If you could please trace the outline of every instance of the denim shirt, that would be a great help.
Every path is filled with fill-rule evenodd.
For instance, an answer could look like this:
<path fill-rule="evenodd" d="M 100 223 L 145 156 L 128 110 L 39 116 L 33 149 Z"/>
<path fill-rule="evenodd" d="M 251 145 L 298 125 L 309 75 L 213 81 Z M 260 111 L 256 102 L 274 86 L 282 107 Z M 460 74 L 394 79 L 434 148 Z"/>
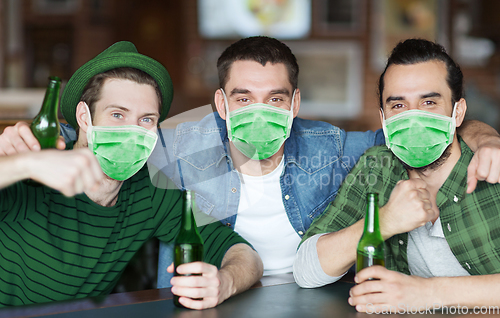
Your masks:
<path fill-rule="evenodd" d="M 373 146 L 385 144 L 382 130 L 363 132 L 347 132 L 328 123 L 294 118 L 290 136 L 284 143 L 284 168 L 280 177 L 282 199 L 289 221 L 301 238 L 315 218 L 323 213 L 329 202 L 333 200 L 343 180 L 365 150 Z M 196 194 L 196 204 L 199 209 L 234 229 L 240 197 L 241 181 L 238 172 L 234 169 L 229 149 L 229 143 L 225 121 L 216 113 L 208 115 L 198 122 L 188 122 L 180 124 L 174 129 L 159 129 L 159 141 L 148 161 L 172 179 L 179 188 L 194 190 Z"/>

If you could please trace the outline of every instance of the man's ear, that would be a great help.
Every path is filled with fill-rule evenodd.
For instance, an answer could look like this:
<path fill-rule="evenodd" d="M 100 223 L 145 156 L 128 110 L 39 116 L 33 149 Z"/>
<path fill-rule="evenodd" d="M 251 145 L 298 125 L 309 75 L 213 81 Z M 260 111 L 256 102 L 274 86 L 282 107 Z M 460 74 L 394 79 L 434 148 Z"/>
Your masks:
<path fill-rule="evenodd" d="M 79 127 L 82 132 L 86 133 L 88 129 L 89 123 L 90 125 L 89 119 L 89 115 L 87 112 L 88 109 L 89 108 L 85 107 L 85 102 L 81 101 L 77 104 L 76 111 L 76 119 Z"/>
<path fill-rule="evenodd" d="M 218 112 L 220 117 L 224 120 L 226 120 L 226 109 L 225 107 L 223 94 L 221 90 L 222 89 L 217 89 L 214 96 L 214 100 L 217 111 Z"/>
<path fill-rule="evenodd" d="M 295 90 L 294 103 L 293 116 L 294 118 L 297 116 L 300 109 L 301 96 L 300 91 L 298 88 Z"/>
<path fill-rule="evenodd" d="M 384 116 L 383 118 L 383 112 L 382 108 L 379 108 L 379 112 L 380 122 L 382 126 L 383 120 Z"/>
<path fill-rule="evenodd" d="M 457 108 L 455 113 L 456 123 L 456 127 L 460 127 L 464 120 L 467 108 L 466 102 L 464 98 L 461 98 L 456 104 L 456 108 Z"/>

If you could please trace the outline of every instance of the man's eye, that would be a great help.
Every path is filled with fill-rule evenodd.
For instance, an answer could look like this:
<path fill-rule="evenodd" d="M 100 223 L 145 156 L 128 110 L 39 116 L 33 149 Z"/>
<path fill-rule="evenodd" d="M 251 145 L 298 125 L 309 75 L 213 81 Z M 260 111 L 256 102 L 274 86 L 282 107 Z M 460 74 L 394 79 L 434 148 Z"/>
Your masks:
<path fill-rule="evenodd" d="M 424 104 L 427 105 L 433 105 L 437 104 L 433 101 L 429 100 L 428 101 L 424 101 Z"/>
<path fill-rule="evenodd" d="M 392 109 L 398 109 L 404 107 L 404 104 L 396 104 L 392 106 Z"/>
<path fill-rule="evenodd" d="M 119 113 L 112 113 L 112 117 L 117 118 L 123 118 L 123 115 Z"/>
<path fill-rule="evenodd" d="M 275 97 L 271 99 L 271 101 L 276 103 L 277 102 L 282 102 L 283 100 L 283 99 L 276 97 Z"/>
<path fill-rule="evenodd" d="M 247 98 L 242 98 L 238 99 L 238 102 L 242 102 L 245 103 L 249 102 L 249 99 Z"/>

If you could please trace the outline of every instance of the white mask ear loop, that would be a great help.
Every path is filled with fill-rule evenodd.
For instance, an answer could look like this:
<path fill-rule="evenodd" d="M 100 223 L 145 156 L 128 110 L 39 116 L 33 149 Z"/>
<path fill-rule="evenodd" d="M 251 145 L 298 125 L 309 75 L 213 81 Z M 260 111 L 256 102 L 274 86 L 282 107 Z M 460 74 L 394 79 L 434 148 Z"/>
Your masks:
<path fill-rule="evenodd" d="M 87 140 L 90 150 L 93 143 L 92 140 L 92 134 L 93 128 L 91 116 L 90 110 L 86 102 L 84 102 L 85 108 L 88 115 L 89 124 L 88 126 L 86 136 L 87 134 Z"/>
<path fill-rule="evenodd" d="M 92 121 L 90 111 L 88 105 L 87 106 L 86 102 L 83 102 L 85 106 L 86 111 L 88 116 L 89 122 L 89 126 L 92 127 Z"/>
<path fill-rule="evenodd" d="M 290 112 L 290 115 L 288 121 L 288 127 L 287 139 L 289 136 L 291 131 L 291 127 L 293 123 L 294 116 L 293 115 L 294 105 L 294 101 L 296 92 L 296 88 L 293 92 L 292 97 Z"/>
<path fill-rule="evenodd" d="M 228 104 L 226 95 L 223 89 L 221 87 L 220 90 L 222 92 L 224 103 L 226 115 L 226 121 L 229 114 Z"/>
<path fill-rule="evenodd" d="M 294 102 L 294 101 L 296 93 L 296 89 L 293 91 L 291 105 L 291 109 L 290 109 L 292 120 L 293 118 Z"/>
<path fill-rule="evenodd" d="M 229 141 L 230 140 L 232 140 L 231 127 L 230 122 L 230 118 L 228 106 L 228 103 L 226 95 L 223 89 L 224 88 L 220 88 L 221 93 L 222 92 L 224 103 L 226 115 L 226 123 L 228 134 Z"/>
<path fill-rule="evenodd" d="M 453 107 L 452 117 L 451 121 L 452 125 L 452 130 L 450 135 L 450 139 L 449 141 L 450 143 L 453 139 L 456 129 L 456 111 L 458 102 L 455 102 L 454 106 Z"/>
<path fill-rule="evenodd" d="M 390 149 L 391 148 L 390 145 L 387 132 L 386 125 L 385 113 L 384 113 L 383 109 L 381 109 L 382 117 L 383 118 L 382 123 L 382 127 L 385 139 L 386 146 Z"/>

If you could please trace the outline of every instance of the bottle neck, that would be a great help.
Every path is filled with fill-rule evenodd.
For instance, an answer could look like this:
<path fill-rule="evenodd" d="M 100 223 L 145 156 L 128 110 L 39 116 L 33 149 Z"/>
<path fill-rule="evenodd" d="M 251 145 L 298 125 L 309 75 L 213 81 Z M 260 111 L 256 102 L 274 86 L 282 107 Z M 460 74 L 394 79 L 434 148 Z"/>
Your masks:
<path fill-rule="evenodd" d="M 376 201 L 376 196 L 372 196 L 367 199 L 367 209 L 365 219 L 364 233 L 372 233 L 379 232 L 379 224 L 378 209 L 378 205 Z"/>
<path fill-rule="evenodd" d="M 60 85 L 61 83 L 60 79 L 51 77 L 48 85 L 42 106 L 41 112 L 47 116 L 53 116 L 57 118 L 57 115 L 59 100 Z"/>
<path fill-rule="evenodd" d="M 192 209 L 193 206 L 192 201 L 194 199 L 191 191 L 188 190 L 183 193 L 183 211 L 182 215 L 181 228 L 187 230 L 194 228 L 196 228 L 196 223 L 194 217 L 194 215 Z"/>

